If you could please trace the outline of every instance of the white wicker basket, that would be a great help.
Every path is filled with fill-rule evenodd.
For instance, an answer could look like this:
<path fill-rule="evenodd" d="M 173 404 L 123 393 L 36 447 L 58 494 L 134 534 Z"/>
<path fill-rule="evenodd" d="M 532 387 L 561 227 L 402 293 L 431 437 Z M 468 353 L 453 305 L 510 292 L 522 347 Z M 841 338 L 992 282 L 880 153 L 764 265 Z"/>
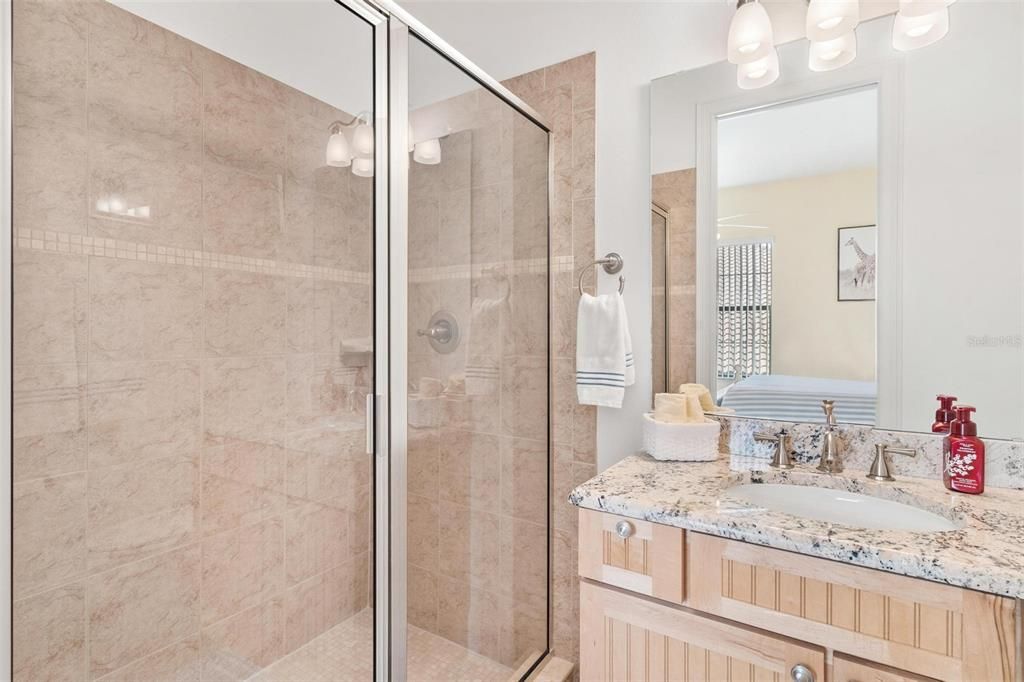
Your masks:
<path fill-rule="evenodd" d="M 652 413 L 645 413 L 643 417 L 644 450 L 655 459 L 681 461 L 713 461 L 719 457 L 719 444 L 720 422 L 705 418 L 704 422 L 699 424 L 691 423 L 677 424 L 654 421 Z"/>

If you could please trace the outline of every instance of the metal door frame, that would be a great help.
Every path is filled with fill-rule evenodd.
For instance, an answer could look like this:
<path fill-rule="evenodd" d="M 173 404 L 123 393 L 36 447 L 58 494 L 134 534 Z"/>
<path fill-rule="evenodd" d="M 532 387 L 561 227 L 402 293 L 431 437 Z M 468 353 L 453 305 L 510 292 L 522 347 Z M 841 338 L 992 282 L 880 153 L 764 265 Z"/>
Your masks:
<path fill-rule="evenodd" d="M 375 679 L 403 682 L 407 674 L 407 601 L 406 550 L 408 350 L 408 214 L 409 38 L 414 36 L 548 134 L 548 232 L 550 281 L 550 214 L 553 177 L 553 159 L 550 140 L 551 127 L 539 113 L 391 0 L 334 0 L 370 22 L 374 29 L 374 88 L 376 148 L 374 254 L 374 305 L 375 395 L 368 404 L 374 462 L 374 643 Z M 547 654 L 551 647 L 551 521 L 549 508 L 547 548 L 548 552 Z M 548 419 L 548 493 L 551 489 L 551 425 Z M 548 414 L 551 415 L 551 355 L 548 338 Z M 548 318 L 550 330 L 551 304 L 548 291 Z"/>

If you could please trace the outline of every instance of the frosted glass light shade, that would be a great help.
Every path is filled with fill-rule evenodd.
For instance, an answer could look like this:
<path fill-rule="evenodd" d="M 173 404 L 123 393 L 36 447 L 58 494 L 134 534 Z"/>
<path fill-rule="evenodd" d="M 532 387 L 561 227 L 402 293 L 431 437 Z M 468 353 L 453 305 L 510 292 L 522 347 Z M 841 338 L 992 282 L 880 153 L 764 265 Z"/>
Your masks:
<path fill-rule="evenodd" d="M 935 13 L 953 4 L 956 0 L 900 0 L 899 5 L 899 14 L 905 17 L 918 17 Z"/>
<path fill-rule="evenodd" d="M 431 139 L 415 144 L 413 152 L 413 160 L 421 164 L 428 165 L 436 165 L 441 163 L 441 147 L 438 139 Z"/>
<path fill-rule="evenodd" d="M 895 49 L 905 51 L 916 49 L 935 43 L 947 34 L 949 29 L 949 10 L 944 7 L 933 13 L 910 17 L 897 12 L 894 20 L 892 41 Z"/>
<path fill-rule="evenodd" d="M 738 66 L 737 80 L 738 86 L 742 89 L 754 89 L 770 85 L 778 79 L 780 71 L 777 51 L 773 48 L 767 56 L 757 61 Z"/>
<path fill-rule="evenodd" d="M 855 29 L 859 21 L 859 0 L 811 0 L 806 16 L 806 30 L 807 38 L 813 42 L 820 42 L 838 39 Z"/>
<path fill-rule="evenodd" d="M 347 140 L 342 132 L 339 131 L 330 135 L 327 144 L 325 154 L 325 162 L 327 166 L 336 167 L 348 167 L 351 163 L 352 157 Z"/>
<path fill-rule="evenodd" d="M 746 64 L 757 61 L 766 57 L 774 50 L 772 26 L 767 13 L 763 6 L 757 2 L 747 2 L 738 8 L 731 22 L 728 38 L 728 58 L 731 63 L 738 64 Z"/>
<path fill-rule="evenodd" d="M 357 155 L 362 156 L 372 156 L 374 149 L 374 134 L 372 126 L 364 123 L 356 127 L 353 136 L 353 146 Z"/>
<path fill-rule="evenodd" d="M 845 35 L 830 41 L 812 42 L 809 48 L 809 67 L 811 71 L 822 72 L 837 69 L 850 63 L 855 59 L 857 48 L 855 33 L 851 31 Z"/>
<path fill-rule="evenodd" d="M 352 160 L 352 173 L 360 177 L 372 177 L 374 174 L 374 160 L 371 158 L 357 158 Z"/>

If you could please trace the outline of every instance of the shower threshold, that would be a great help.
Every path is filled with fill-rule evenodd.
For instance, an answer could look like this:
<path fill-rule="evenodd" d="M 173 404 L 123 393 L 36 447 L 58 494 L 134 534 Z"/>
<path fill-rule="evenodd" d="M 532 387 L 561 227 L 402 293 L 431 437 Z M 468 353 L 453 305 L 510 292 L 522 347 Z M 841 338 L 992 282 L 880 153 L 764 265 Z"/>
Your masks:
<path fill-rule="evenodd" d="M 373 611 L 367 608 L 335 626 L 288 655 L 248 678 L 248 682 L 361 682 L 373 679 Z M 513 675 L 512 669 L 482 655 L 472 652 L 456 643 L 414 626 L 409 626 L 408 657 L 408 681 L 413 682 L 443 682 L 456 681 L 505 682 Z"/>

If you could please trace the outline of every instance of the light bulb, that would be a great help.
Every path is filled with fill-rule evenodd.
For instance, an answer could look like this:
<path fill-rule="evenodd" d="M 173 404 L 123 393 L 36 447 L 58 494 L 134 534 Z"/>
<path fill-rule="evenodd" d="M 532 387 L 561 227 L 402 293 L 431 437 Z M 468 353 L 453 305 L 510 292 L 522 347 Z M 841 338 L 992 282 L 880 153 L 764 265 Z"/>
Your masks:
<path fill-rule="evenodd" d="M 822 72 L 837 69 L 848 64 L 856 58 L 857 47 L 855 33 L 851 32 L 834 40 L 822 42 L 811 42 L 809 50 L 809 67 L 811 71 Z"/>
<path fill-rule="evenodd" d="M 774 49 L 772 26 L 767 13 L 760 3 L 748 0 L 745 4 L 739 6 L 731 22 L 728 38 L 728 58 L 731 63 L 738 64 L 745 64 L 763 59 Z"/>
<path fill-rule="evenodd" d="M 416 144 L 414 147 L 413 156 L 414 161 L 426 165 L 438 165 L 441 161 L 441 149 L 439 139 L 430 139 Z"/>
<path fill-rule="evenodd" d="M 770 85 L 778 79 L 780 71 L 777 51 L 773 48 L 767 56 L 755 62 L 738 65 L 737 82 L 740 89 L 754 89 Z"/>
<path fill-rule="evenodd" d="M 855 29 L 859 21 L 860 16 L 858 0 L 811 0 L 806 14 L 806 30 L 807 38 L 813 42 L 821 42 L 833 40 L 841 37 Z"/>
<path fill-rule="evenodd" d="M 352 160 L 352 173 L 360 177 L 372 177 L 374 173 L 374 162 L 372 158 L 357 158 Z"/>
<path fill-rule="evenodd" d="M 357 155 L 364 156 L 372 156 L 374 149 L 374 134 L 372 126 L 364 123 L 356 127 L 353 136 L 353 146 Z"/>
<path fill-rule="evenodd" d="M 330 135 L 326 148 L 325 155 L 325 162 L 327 166 L 336 167 L 348 167 L 351 163 L 352 157 L 347 140 L 342 132 L 339 131 Z"/>
<path fill-rule="evenodd" d="M 949 29 L 949 9 L 942 7 L 933 13 L 916 16 L 907 16 L 898 12 L 894 19 L 892 41 L 893 47 L 898 50 L 905 51 L 916 49 L 935 43 L 947 34 Z"/>

